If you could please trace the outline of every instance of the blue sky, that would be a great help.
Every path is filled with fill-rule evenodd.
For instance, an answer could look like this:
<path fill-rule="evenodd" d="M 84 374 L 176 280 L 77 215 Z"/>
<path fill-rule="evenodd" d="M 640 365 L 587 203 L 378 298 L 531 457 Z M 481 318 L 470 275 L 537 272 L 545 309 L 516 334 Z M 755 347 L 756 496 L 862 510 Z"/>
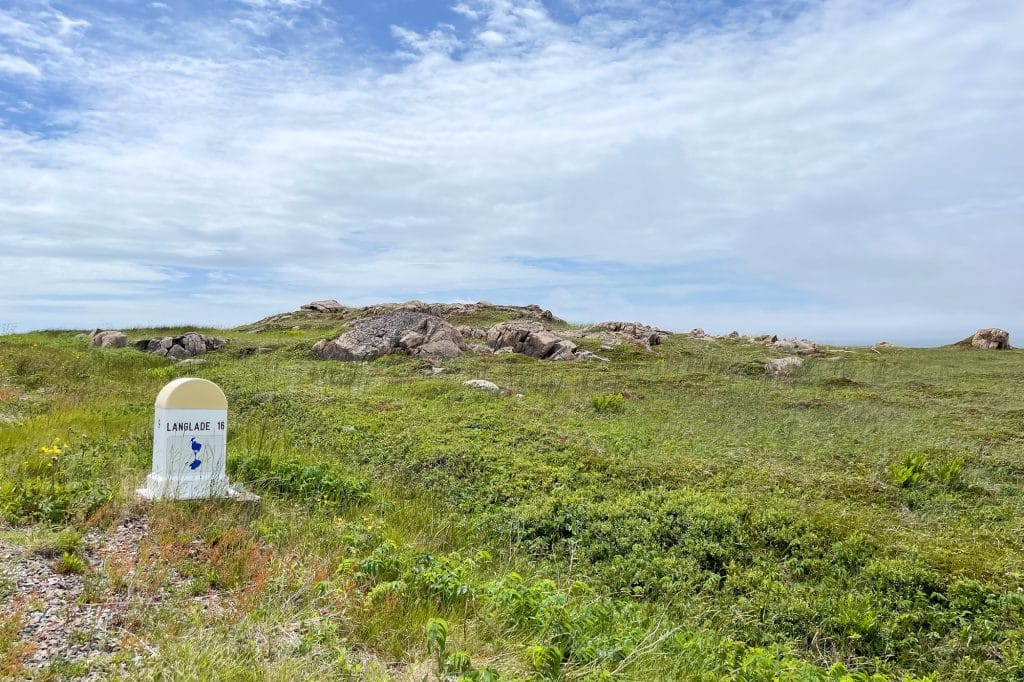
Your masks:
<path fill-rule="evenodd" d="M 14 2 L 0 5 L 0 329 L 147 325 L 172 322 L 235 325 L 327 296 L 355 306 L 388 300 L 479 300 L 542 305 L 571 320 L 637 319 L 673 329 L 780 333 L 843 343 L 939 344 L 962 338 L 979 326 L 1001 326 L 1024 339 L 1024 4 L 1014 0 L 872 0 L 657 2 L 629 0 L 497 0 L 328 2 L 315 0 Z"/>

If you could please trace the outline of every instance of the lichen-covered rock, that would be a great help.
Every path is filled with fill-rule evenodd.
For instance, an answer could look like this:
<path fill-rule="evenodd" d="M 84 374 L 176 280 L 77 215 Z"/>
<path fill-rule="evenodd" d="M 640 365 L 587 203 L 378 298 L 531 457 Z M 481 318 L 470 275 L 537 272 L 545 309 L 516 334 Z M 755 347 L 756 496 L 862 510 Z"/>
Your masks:
<path fill-rule="evenodd" d="M 996 328 L 986 328 L 977 330 L 971 341 L 971 346 L 977 348 L 987 350 L 1004 350 L 1010 348 L 1009 341 L 1009 333 L 1004 330 Z"/>
<path fill-rule="evenodd" d="M 178 360 L 185 359 L 204 354 L 211 351 L 218 350 L 226 344 L 227 340 L 221 337 L 208 337 L 197 332 L 189 332 L 179 336 L 161 337 L 136 341 L 133 345 L 136 349 L 149 353 Z"/>
<path fill-rule="evenodd" d="M 768 375 L 777 378 L 791 377 L 795 370 L 804 364 L 804 361 L 801 357 L 791 356 L 789 357 L 773 359 L 768 360 L 765 366 L 765 370 Z"/>
<path fill-rule="evenodd" d="M 366 360 L 390 354 L 403 354 L 420 357 L 454 358 L 466 350 L 465 342 L 457 329 L 441 318 L 424 313 L 405 310 L 355 321 L 353 329 L 332 340 L 322 340 L 313 347 L 314 352 L 322 358 L 347 361 Z"/>
<path fill-rule="evenodd" d="M 102 330 L 96 329 L 90 335 L 91 345 L 103 348 L 125 348 L 128 344 L 128 338 L 126 334 L 120 331 L 106 330 Z"/>

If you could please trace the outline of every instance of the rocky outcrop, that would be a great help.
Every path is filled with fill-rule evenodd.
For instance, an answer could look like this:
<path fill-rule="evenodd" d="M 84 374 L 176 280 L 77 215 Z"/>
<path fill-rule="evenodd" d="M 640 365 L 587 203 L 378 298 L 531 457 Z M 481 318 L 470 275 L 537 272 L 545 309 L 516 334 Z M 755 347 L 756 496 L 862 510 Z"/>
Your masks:
<path fill-rule="evenodd" d="M 971 347 L 987 350 L 1004 350 L 1010 348 L 1009 341 L 1009 333 L 1004 330 L 996 328 L 986 328 L 977 330 L 971 340 Z"/>
<path fill-rule="evenodd" d="M 791 377 L 795 370 L 804 364 L 804 360 L 798 357 L 791 356 L 789 357 L 773 359 L 768 360 L 765 366 L 765 370 L 768 375 L 777 378 Z"/>
<path fill-rule="evenodd" d="M 344 312 L 345 308 L 337 300 L 331 299 L 314 301 L 303 305 L 299 308 L 304 311 L 323 313 L 329 313 Z"/>
<path fill-rule="evenodd" d="M 565 335 L 577 338 L 593 338 L 601 340 L 602 348 L 610 349 L 627 342 L 650 350 L 653 346 L 661 344 L 672 333 L 639 323 L 629 322 L 610 321 L 591 325 L 582 329 L 565 333 Z"/>
<path fill-rule="evenodd" d="M 346 361 L 367 360 L 390 354 L 403 354 L 419 357 L 454 358 L 467 349 L 462 336 L 457 329 L 439 317 L 421 312 L 407 311 L 398 311 L 357 321 L 351 330 L 332 340 L 322 340 L 313 347 L 314 352 L 322 358 Z"/>
<path fill-rule="evenodd" d="M 819 352 L 816 342 L 808 339 L 799 339 L 794 337 L 786 339 L 776 339 L 770 343 L 765 343 L 769 347 L 788 352 L 796 353 L 798 355 L 817 355 Z"/>
<path fill-rule="evenodd" d="M 472 315 L 483 312 L 506 315 L 519 318 L 525 317 L 548 322 L 563 322 L 559 318 L 555 317 L 550 310 L 546 310 L 535 304 L 524 306 L 503 306 L 484 301 L 473 303 L 427 303 L 417 300 L 412 300 L 403 303 L 391 304 L 383 304 L 364 308 L 363 312 L 372 315 L 380 315 L 392 312 L 419 312 L 443 318 L 462 315 Z"/>
<path fill-rule="evenodd" d="M 588 351 L 579 349 L 575 343 L 552 332 L 539 322 L 527 320 L 520 320 L 499 323 L 488 330 L 486 338 L 488 345 L 497 352 L 514 352 L 545 360 L 607 360 Z"/>
<path fill-rule="evenodd" d="M 197 332 L 189 332 L 179 336 L 171 336 L 148 339 L 141 339 L 133 344 L 136 349 L 149 353 L 178 360 L 190 358 L 220 349 L 227 343 L 226 339 L 219 337 L 208 337 Z"/>
<path fill-rule="evenodd" d="M 125 348 L 128 344 L 128 338 L 126 334 L 120 331 L 106 330 L 95 329 L 89 336 L 92 345 L 103 348 Z"/>

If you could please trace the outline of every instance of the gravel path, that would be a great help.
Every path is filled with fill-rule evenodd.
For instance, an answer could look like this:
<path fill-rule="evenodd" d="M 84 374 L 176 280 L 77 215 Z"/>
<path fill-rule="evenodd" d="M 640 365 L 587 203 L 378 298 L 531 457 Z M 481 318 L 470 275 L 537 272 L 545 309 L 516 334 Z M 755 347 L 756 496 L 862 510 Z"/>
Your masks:
<path fill-rule="evenodd" d="M 31 554 L 26 548 L 0 543 L 0 572 L 6 585 L 0 604 L 5 614 L 21 614 L 22 625 L 18 638 L 27 653 L 20 659 L 29 673 L 56 664 L 87 664 L 90 671 L 84 679 L 100 679 L 100 666 L 92 665 L 121 651 L 127 632 L 123 627 L 130 602 L 111 600 L 110 595 L 89 593 L 86 587 L 87 577 L 75 574 L 60 575 L 54 569 L 55 561 Z M 109 535 L 90 534 L 86 536 L 82 554 L 90 566 L 86 574 L 95 574 L 102 568 L 104 561 L 124 561 L 132 574 L 140 540 L 147 530 L 145 519 L 127 518 Z"/>

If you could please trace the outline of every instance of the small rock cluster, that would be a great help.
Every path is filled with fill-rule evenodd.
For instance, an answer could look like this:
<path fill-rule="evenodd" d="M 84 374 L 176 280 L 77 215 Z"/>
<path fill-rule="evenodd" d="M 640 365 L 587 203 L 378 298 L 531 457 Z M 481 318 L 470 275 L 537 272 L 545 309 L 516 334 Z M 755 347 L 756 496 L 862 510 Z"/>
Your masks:
<path fill-rule="evenodd" d="M 806 356 L 820 354 L 816 342 L 808 339 L 800 339 L 793 337 L 785 339 L 779 339 L 773 335 L 767 338 L 763 343 L 767 346 L 775 349 Z"/>
<path fill-rule="evenodd" d="M 227 343 L 226 339 L 219 337 L 208 337 L 197 332 L 189 332 L 179 336 L 171 336 L 148 339 L 141 339 L 133 344 L 136 349 L 149 353 L 177 360 L 187 359 L 219 349 Z"/>
<path fill-rule="evenodd" d="M 1009 339 L 1009 333 L 1004 330 L 996 328 L 984 328 L 977 331 L 971 339 L 971 347 L 987 350 L 1005 350 L 1010 348 Z"/>
<path fill-rule="evenodd" d="M 693 328 L 687 335 L 689 338 L 702 341 L 714 341 L 726 339 L 736 339 L 740 338 L 739 332 L 733 331 L 728 334 L 722 335 L 717 335 L 711 334 L 700 328 Z M 749 339 L 747 340 L 753 342 L 755 339 Z"/>
<path fill-rule="evenodd" d="M 702 328 L 695 328 L 688 333 L 687 336 L 692 339 L 704 341 L 713 341 L 718 340 L 719 337 L 708 333 Z"/>
<path fill-rule="evenodd" d="M 352 329 L 331 340 L 321 340 L 312 349 L 321 358 L 346 361 L 357 360 L 368 360 L 388 354 L 403 354 L 417 357 L 446 359 L 457 357 L 467 350 L 466 337 L 487 342 L 473 345 L 474 351 L 490 353 L 519 353 L 546 360 L 605 360 L 551 331 L 539 321 L 523 320 L 499 323 L 486 332 L 467 327 L 457 328 L 438 316 L 414 311 L 398 311 L 356 321 Z"/>
<path fill-rule="evenodd" d="M 579 349 L 575 343 L 552 332 L 541 323 L 536 321 L 510 321 L 499 323 L 488 330 L 486 337 L 487 344 L 498 353 L 505 352 L 519 353 L 543 360 L 607 360 L 588 351 Z"/>
<path fill-rule="evenodd" d="M 591 325 L 580 330 L 568 332 L 565 335 L 577 338 L 599 339 L 602 343 L 602 348 L 606 350 L 627 343 L 651 350 L 653 346 L 659 345 L 666 339 L 671 336 L 670 332 L 636 322 L 628 322 L 610 321 Z"/>
<path fill-rule="evenodd" d="M 355 321 L 353 329 L 332 340 L 322 340 L 313 347 L 314 352 L 322 358 L 337 360 L 367 360 L 390 354 L 402 354 L 420 357 L 453 358 L 461 354 L 466 348 L 462 335 L 451 324 L 436 316 L 414 311 L 400 311 Z"/>
<path fill-rule="evenodd" d="M 89 336 L 90 341 L 93 346 L 104 348 L 125 348 L 128 344 L 128 338 L 126 334 L 120 331 L 95 329 Z"/>

